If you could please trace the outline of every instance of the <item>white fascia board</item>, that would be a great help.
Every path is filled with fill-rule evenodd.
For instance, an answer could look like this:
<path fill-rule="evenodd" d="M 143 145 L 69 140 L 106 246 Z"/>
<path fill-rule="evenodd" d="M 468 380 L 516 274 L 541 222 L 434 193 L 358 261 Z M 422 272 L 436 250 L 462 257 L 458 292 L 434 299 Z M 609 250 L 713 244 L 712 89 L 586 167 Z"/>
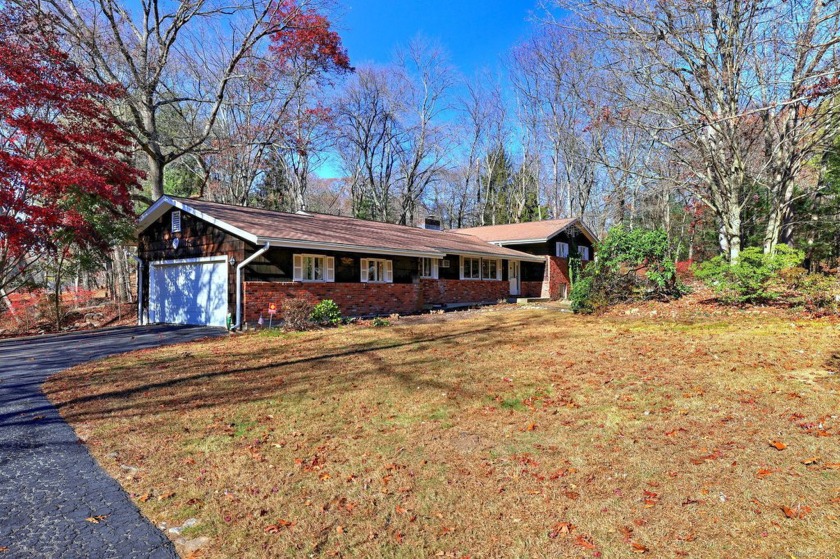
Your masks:
<path fill-rule="evenodd" d="M 547 242 L 548 238 L 537 238 L 535 239 L 521 239 L 513 240 L 493 241 L 489 241 L 490 243 L 495 244 L 500 246 L 537 243 Z"/>
<path fill-rule="evenodd" d="M 297 248 L 311 250 L 333 251 L 342 252 L 354 252 L 381 255 L 436 258 L 443 258 L 445 253 L 435 251 L 391 249 L 339 243 L 332 243 L 311 241 L 261 237 L 257 239 L 257 244 L 263 244 L 267 243 L 273 247 L 278 247 Z"/>
<path fill-rule="evenodd" d="M 575 223 L 584 234 L 590 241 L 591 243 L 596 244 L 599 242 L 598 238 L 581 220 L 577 219 Z"/>
<path fill-rule="evenodd" d="M 168 210 L 173 207 L 178 209 L 205 221 L 225 231 L 255 244 L 260 244 L 257 236 L 199 211 L 183 203 L 168 196 L 164 196 L 159 199 L 140 216 L 136 233 L 139 234 Z"/>

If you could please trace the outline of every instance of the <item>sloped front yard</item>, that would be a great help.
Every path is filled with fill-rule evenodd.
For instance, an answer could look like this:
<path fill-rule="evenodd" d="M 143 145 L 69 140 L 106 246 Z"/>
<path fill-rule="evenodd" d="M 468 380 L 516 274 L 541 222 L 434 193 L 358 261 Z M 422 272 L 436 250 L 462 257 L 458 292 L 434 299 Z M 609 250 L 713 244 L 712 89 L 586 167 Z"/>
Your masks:
<path fill-rule="evenodd" d="M 830 321 L 800 321 L 752 315 L 684 322 L 634 316 L 582 318 L 543 309 L 478 313 L 464 320 L 375 328 L 352 327 L 300 334 L 238 336 L 113 358 L 58 375 L 45 389 L 103 466 L 124 485 L 150 520 L 176 527 L 192 517 L 199 522 L 180 537 L 210 537 L 199 557 L 639 557 L 837 557 L 840 528 L 840 327 Z"/>

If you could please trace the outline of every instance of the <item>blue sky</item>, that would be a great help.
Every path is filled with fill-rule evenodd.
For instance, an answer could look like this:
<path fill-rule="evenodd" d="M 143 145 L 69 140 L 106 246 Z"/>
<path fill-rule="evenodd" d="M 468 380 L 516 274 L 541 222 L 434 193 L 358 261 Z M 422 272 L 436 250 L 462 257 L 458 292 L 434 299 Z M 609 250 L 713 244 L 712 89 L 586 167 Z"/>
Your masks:
<path fill-rule="evenodd" d="M 340 34 L 354 66 L 369 64 L 385 64 L 393 61 L 395 50 L 418 35 L 437 41 L 449 54 L 451 63 L 463 76 L 470 77 L 483 69 L 498 70 L 502 67 L 501 60 L 517 42 L 526 37 L 530 26 L 528 18 L 536 8 L 537 0 L 484 1 L 476 0 L 346 0 L 340 4 L 334 17 L 334 27 Z M 343 175 L 338 162 L 333 155 L 329 155 L 315 173 L 324 178 L 334 178 Z"/>
<path fill-rule="evenodd" d="M 395 48 L 419 34 L 440 41 L 450 54 L 452 63 L 465 75 L 472 75 L 483 67 L 494 69 L 498 67 L 500 58 L 520 39 L 525 36 L 528 28 L 527 18 L 536 5 L 536 0 L 485 1 L 477 0 L 346 0 L 340 4 L 339 17 L 336 26 L 348 50 L 352 64 L 359 65 L 367 62 L 386 63 L 392 60 Z"/>

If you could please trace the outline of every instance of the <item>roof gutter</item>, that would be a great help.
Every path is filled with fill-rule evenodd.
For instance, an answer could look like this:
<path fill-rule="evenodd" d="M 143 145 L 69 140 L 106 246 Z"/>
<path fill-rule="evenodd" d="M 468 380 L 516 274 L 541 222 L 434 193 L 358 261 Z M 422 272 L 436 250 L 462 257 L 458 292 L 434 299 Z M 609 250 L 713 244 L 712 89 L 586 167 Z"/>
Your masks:
<path fill-rule="evenodd" d="M 230 329 L 234 330 L 241 329 L 242 323 L 242 269 L 255 259 L 269 250 L 270 244 L 266 242 L 266 244 L 252 255 L 237 265 L 236 272 L 236 324 Z"/>
<path fill-rule="evenodd" d="M 527 253 L 511 254 L 485 253 L 484 252 L 459 251 L 451 253 L 462 256 L 473 257 L 514 260 L 541 263 L 545 261 L 543 256 L 532 255 Z"/>
<path fill-rule="evenodd" d="M 257 241 L 273 246 L 291 248 L 295 248 L 317 250 L 324 250 L 342 252 L 359 252 L 373 254 L 416 257 L 439 258 L 444 257 L 446 253 L 434 251 L 408 250 L 391 249 L 349 244 L 311 241 L 288 239 L 260 237 Z"/>

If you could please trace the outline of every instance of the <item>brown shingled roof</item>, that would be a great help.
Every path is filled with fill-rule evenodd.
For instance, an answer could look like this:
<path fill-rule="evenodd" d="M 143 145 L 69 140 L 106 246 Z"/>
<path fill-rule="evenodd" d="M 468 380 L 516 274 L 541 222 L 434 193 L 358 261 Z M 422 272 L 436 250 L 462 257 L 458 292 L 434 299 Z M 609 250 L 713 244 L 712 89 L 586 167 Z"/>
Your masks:
<path fill-rule="evenodd" d="M 477 237 L 485 241 L 502 243 L 507 242 L 517 242 L 532 241 L 537 242 L 544 241 L 573 225 L 578 225 L 585 235 L 593 237 L 589 240 L 597 241 L 594 235 L 576 217 L 567 219 L 549 220 L 512 224 L 495 225 L 466 228 L 455 230 L 456 233 Z"/>
<path fill-rule="evenodd" d="M 278 246 L 293 246 L 340 250 L 364 250 L 374 253 L 411 255 L 437 257 L 447 254 L 462 254 L 537 261 L 534 256 L 488 243 L 474 236 L 448 231 L 438 231 L 325 214 L 309 213 L 291 213 L 217 203 L 200 200 L 163 196 L 141 216 L 139 225 L 141 230 L 173 206 L 213 222 L 217 225 L 256 244 L 268 243 Z"/>

